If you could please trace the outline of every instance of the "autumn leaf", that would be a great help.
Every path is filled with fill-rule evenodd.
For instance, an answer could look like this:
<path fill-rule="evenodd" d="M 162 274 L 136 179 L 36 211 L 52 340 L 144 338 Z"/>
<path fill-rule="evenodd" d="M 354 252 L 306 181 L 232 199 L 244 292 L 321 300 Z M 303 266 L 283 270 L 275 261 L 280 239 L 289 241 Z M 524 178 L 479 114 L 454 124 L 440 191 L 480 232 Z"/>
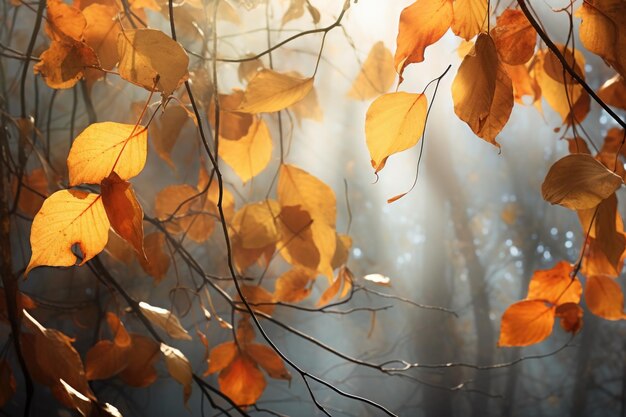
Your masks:
<path fill-rule="evenodd" d="M 117 47 L 120 60 L 118 66 L 120 75 L 123 79 L 143 87 L 150 91 L 154 89 L 161 92 L 166 97 L 171 95 L 176 88 L 188 79 L 188 70 L 189 58 L 183 47 L 160 30 L 152 29 L 134 29 L 121 32 L 117 37 Z"/>
<path fill-rule="evenodd" d="M 616 191 L 622 184 L 622 179 L 588 154 L 570 154 L 560 159 L 551 166 L 542 185 L 542 195 L 544 199 L 552 204 L 558 204 L 570 209 L 576 210 L 593 208 Z"/>
<path fill-rule="evenodd" d="M 352 247 L 352 239 L 349 235 L 336 233 L 336 248 L 335 253 L 331 262 L 332 269 L 336 269 L 346 264 L 348 260 L 351 247 Z"/>
<path fill-rule="evenodd" d="M 13 396 L 15 395 L 17 387 L 15 378 L 11 369 L 6 359 L 2 358 L 4 359 L 0 359 L 0 407 L 4 407 Z"/>
<path fill-rule="evenodd" d="M 240 90 L 235 90 L 230 94 L 219 94 L 219 108 L 220 106 L 219 117 L 220 122 L 219 131 L 220 139 L 237 141 L 246 136 L 249 132 L 254 123 L 258 122 L 254 115 L 237 111 L 241 104 L 244 97 L 244 92 Z M 216 126 L 215 113 L 215 101 L 212 100 L 209 107 L 208 114 L 208 119 L 213 126 Z"/>
<path fill-rule="evenodd" d="M 22 183 L 19 196 L 18 207 L 21 211 L 30 216 L 35 216 L 40 209 L 45 199 L 49 195 L 48 186 L 49 185 L 47 176 L 45 172 L 42 168 L 36 168 L 22 177 Z M 15 196 L 17 192 L 18 184 L 16 180 L 12 185 L 13 196 Z"/>
<path fill-rule="evenodd" d="M 275 304 L 274 296 L 263 287 L 254 285 L 242 285 L 241 290 L 245 299 L 250 305 L 253 311 L 258 311 L 272 316 L 275 307 L 274 302 Z M 241 307 L 245 309 L 245 305 Z"/>
<path fill-rule="evenodd" d="M 305 98 L 313 87 L 313 78 L 302 78 L 276 72 L 268 69 L 265 69 L 258 72 L 249 83 L 244 94 L 242 101 L 237 111 L 247 113 L 254 113 L 275 112 L 284 109 Z"/>
<path fill-rule="evenodd" d="M 130 334 L 131 340 L 131 347 L 128 356 L 128 364 L 124 370 L 118 375 L 123 382 L 132 387 L 146 387 L 152 384 L 157 378 L 157 374 L 154 365 L 159 357 L 160 345 L 150 338 L 137 334 Z"/>
<path fill-rule="evenodd" d="M 73 87 L 80 79 L 84 77 L 85 70 L 90 67 L 98 67 L 99 63 L 97 55 L 90 46 L 83 42 L 70 40 L 66 42 L 58 41 L 53 41 L 48 49 L 41 54 L 40 61 L 33 66 L 33 70 L 35 74 L 41 74 L 44 80 L 49 87 L 55 89 L 67 89 Z"/>
<path fill-rule="evenodd" d="M 340 293 L 340 291 L 343 287 L 343 290 L 340 297 L 344 297 L 349 292 L 349 288 L 351 287 L 353 278 L 351 273 L 346 267 L 342 267 L 338 273 L 337 276 L 333 282 L 322 294 L 316 305 L 319 307 L 325 306 Z"/>
<path fill-rule="evenodd" d="M 532 76 L 527 66 L 525 65 L 514 65 L 514 66 L 503 64 L 504 67 L 512 82 L 514 98 L 516 103 L 523 104 L 534 104 L 540 107 L 541 89 L 535 77 Z M 524 102 L 524 96 L 530 96 L 532 100 Z"/>
<path fill-rule="evenodd" d="M 173 169 L 176 169 L 171 158 L 171 153 L 186 123 L 190 118 L 189 114 L 183 106 L 170 102 L 166 109 L 153 120 L 148 129 L 152 145 L 159 156 L 162 159 Z"/>
<path fill-rule="evenodd" d="M 301 267 L 294 267 L 277 278 L 275 282 L 274 298 L 278 301 L 293 303 L 300 302 L 309 296 L 311 292 L 309 285 L 315 278 L 316 274 L 309 269 Z"/>
<path fill-rule="evenodd" d="M 374 101 L 370 106 L 367 112 L 365 125 L 366 141 L 370 154 L 372 166 L 376 173 L 383 169 L 387 159 L 391 155 L 406 150 L 417 144 L 423 133 L 426 121 L 427 105 L 426 97 L 422 94 L 414 94 L 402 92 L 384 94 Z"/>
<path fill-rule="evenodd" d="M 145 236 L 143 245 L 146 258 L 140 257 L 138 259 L 144 271 L 150 275 L 155 279 L 157 284 L 165 277 L 170 265 L 170 258 L 164 250 L 165 242 L 166 238 L 164 234 L 160 232 L 154 232 Z"/>
<path fill-rule="evenodd" d="M 582 286 L 578 278 L 571 276 L 574 267 L 566 261 L 559 261 L 553 268 L 546 270 L 539 270 L 535 271 L 530 281 L 527 299 L 530 300 L 534 299 L 547 301 L 552 304 L 557 305 L 568 303 L 579 303 L 582 291 Z"/>
<path fill-rule="evenodd" d="M 192 382 L 193 374 L 191 366 L 188 360 L 181 351 L 165 344 L 161 342 L 160 347 L 161 353 L 163 354 L 166 366 L 171 377 L 182 385 L 183 385 L 183 393 L 184 403 L 187 403 L 192 391 Z"/>
<path fill-rule="evenodd" d="M 131 184 L 129 182 L 121 180 L 119 176 L 113 171 L 110 176 L 104 179 L 101 184 L 102 200 L 107 216 L 114 231 L 120 236 L 130 243 L 140 257 L 146 258 L 143 245 L 144 241 L 143 224 L 143 210 L 136 197 Z"/>
<path fill-rule="evenodd" d="M 453 7 L 453 20 L 451 26 L 453 32 L 458 36 L 463 38 L 468 41 L 487 28 L 489 16 L 488 9 L 488 0 L 455 0 Z"/>
<path fill-rule="evenodd" d="M 579 31 L 579 36 L 581 41 L 585 48 L 601 57 L 619 73 L 623 76 L 626 76 L 626 56 L 623 52 L 626 48 L 626 29 L 623 24 L 626 18 L 626 6 L 623 2 L 615 0 L 590 0 L 582 3 L 581 8 L 576 12 L 576 16 L 582 19 Z"/>
<path fill-rule="evenodd" d="M 220 391 L 226 395 L 236 404 L 241 406 L 254 404 L 262 394 L 266 387 L 267 383 L 262 373 L 254 361 L 246 355 L 237 355 L 233 361 L 224 369 L 219 374 L 218 380 Z"/>
<path fill-rule="evenodd" d="M 45 29 L 48 36 L 53 40 L 65 40 L 68 38 L 77 41 L 82 41 L 83 37 L 83 32 L 87 24 L 86 20 L 82 12 L 77 8 L 67 4 L 61 0 L 47 0 L 46 4 L 47 16 Z"/>
<path fill-rule="evenodd" d="M 76 263 L 77 257 L 72 251 L 72 247 L 77 243 L 82 254 L 81 265 L 91 259 L 103 250 L 107 242 L 110 224 L 108 219 L 100 195 L 76 190 L 62 190 L 56 192 L 46 199 L 42 207 L 33 220 L 30 239 L 32 253 L 30 261 L 25 271 L 25 276 L 34 268 L 41 265 L 54 266 L 71 266 Z"/>
<path fill-rule="evenodd" d="M 237 345 L 233 342 L 226 342 L 216 346 L 210 351 L 209 358 L 209 366 L 206 372 L 205 376 L 212 373 L 218 372 L 222 370 L 228 366 L 234 359 L 238 353 Z"/>
<path fill-rule="evenodd" d="M 277 225 L 277 218 L 280 212 L 280 206 L 275 200 L 266 200 L 255 203 L 251 203 L 241 208 L 234 216 L 232 222 L 232 226 L 236 231 L 242 240 L 241 246 L 246 249 L 259 249 L 275 243 L 280 239 L 280 235 Z"/>
<path fill-rule="evenodd" d="M 67 160 L 69 175 L 69 181 L 71 186 L 79 185 L 83 183 L 94 184 L 99 184 L 114 171 L 123 180 L 127 180 L 139 174 L 142 170 L 145 164 L 147 156 L 147 130 L 143 126 L 110 122 L 92 123 L 77 136 L 72 145 Z"/>
<path fill-rule="evenodd" d="M 102 340 L 98 342 L 87 352 L 85 362 L 85 372 L 87 380 L 94 380 L 107 379 L 116 375 L 125 369 L 128 365 L 129 354 L 131 349 L 131 339 L 124 326 L 115 314 L 107 312 L 107 321 L 113 335 L 113 341 L 109 340 Z"/>
<path fill-rule="evenodd" d="M 626 110 L 626 82 L 623 76 L 618 74 L 605 82 L 597 92 L 598 96 L 607 104 L 614 107 L 624 110 Z"/>
<path fill-rule="evenodd" d="M 452 85 L 452 94 L 455 112 L 460 119 L 466 122 L 475 134 L 497 147 L 501 146 L 495 141 L 496 137 L 508 121 L 513 107 L 513 89 L 511 80 L 499 60 L 494 43 L 490 36 L 486 34 L 480 34 L 473 49 L 463 60 Z"/>
<path fill-rule="evenodd" d="M 378 96 L 387 92 L 392 86 L 396 75 L 394 69 L 393 57 L 391 53 L 381 40 L 373 45 L 357 77 L 354 81 L 350 90 L 346 95 L 350 98 L 358 100 L 367 100 Z"/>
<path fill-rule="evenodd" d="M 624 311 L 624 296 L 621 287 L 613 278 L 603 275 L 592 275 L 587 278 L 584 294 L 587 306 L 592 313 L 608 320 L 620 320 L 626 318 Z"/>
<path fill-rule="evenodd" d="M 508 307 L 502 316 L 500 337 L 497 345 L 502 347 L 511 346 L 528 346 L 540 342 L 545 339 L 551 334 L 554 322 L 556 307 L 547 304 L 541 300 L 524 300 L 515 303 Z"/>
<path fill-rule="evenodd" d="M 303 119 L 307 119 L 319 122 L 323 121 L 324 117 L 324 113 L 322 108 L 320 105 L 315 87 L 314 86 L 303 99 L 291 105 L 288 109 L 292 111 L 300 127 Z"/>
<path fill-rule="evenodd" d="M 506 9 L 502 13 L 496 20 L 496 25 L 491 32 L 496 48 L 502 62 L 514 66 L 524 64 L 532 58 L 535 49 L 537 36 L 536 32 L 521 10 Z"/>
<path fill-rule="evenodd" d="M 575 334 L 582 328 L 583 322 L 583 311 L 581 307 L 576 303 L 566 303 L 557 307 L 556 312 L 556 317 L 560 319 L 560 324 L 563 329 L 567 332 Z"/>
<path fill-rule="evenodd" d="M 418 0 L 403 10 L 400 16 L 397 44 L 394 60 L 394 66 L 402 81 L 403 72 L 407 65 L 424 61 L 424 49 L 439 40 L 445 33 L 451 25 L 453 17 L 453 2 L 449 0 Z"/>
<path fill-rule="evenodd" d="M 279 230 L 281 238 L 280 245 L 280 253 L 286 261 L 293 265 L 299 265 L 317 271 L 321 257 L 320 251 L 314 239 L 312 229 L 313 220 L 308 212 L 302 209 L 300 205 L 295 206 L 283 206 L 279 215 Z"/>
<path fill-rule="evenodd" d="M 275 379 L 291 380 L 291 375 L 287 370 L 281 357 L 277 354 L 275 350 L 268 346 L 253 343 L 246 346 L 246 353 L 262 368 L 266 371 L 269 376 Z"/>
<path fill-rule="evenodd" d="M 86 21 L 86 25 L 83 34 L 86 44 L 92 48 L 98 57 L 100 63 L 100 67 L 107 70 L 113 69 L 119 59 L 117 47 L 117 37 L 121 31 L 120 26 L 116 18 L 118 11 L 117 7 L 109 5 L 94 3 L 83 9 L 82 13 Z"/>
<path fill-rule="evenodd" d="M 219 155 L 234 171 L 244 184 L 264 170 L 268 165 L 271 159 L 272 153 L 272 141 L 269 130 L 266 124 L 263 120 L 255 120 L 249 129 L 247 134 L 237 140 L 225 140 L 220 143 L 219 148 Z"/>
<path fill-rule="evenodd" d="M 169 336 L 175 339 L 184 340 L 191 340 L 191 337 L 181 324 L 177 316 L 170 311 L 169 310 L 154 306 L 142 301 L 139 303 L 139 307 L 144 316 L 153 324 L 166 331 Z"/>

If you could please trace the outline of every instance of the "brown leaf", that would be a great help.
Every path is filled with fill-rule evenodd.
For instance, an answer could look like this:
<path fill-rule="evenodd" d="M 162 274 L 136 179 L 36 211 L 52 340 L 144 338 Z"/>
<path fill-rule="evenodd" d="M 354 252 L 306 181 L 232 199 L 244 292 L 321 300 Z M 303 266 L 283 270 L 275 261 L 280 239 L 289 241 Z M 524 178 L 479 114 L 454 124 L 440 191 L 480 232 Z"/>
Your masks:
<path fill-rule="evenodd" d="M 0 408 L 4 407 L 13 396 L 15 395 L 17 386 L 16 385 L 16 381 L 13 374 L 11 369 L 6 359 L 0 359 Z"/>
<path fill-rule="evenodd" d="M 146 235 L 144 239 L 144 247 L 146 258 L 138 258 L 140 264 L 146 273 L 155 278 L 157 284 L 164 278 L 169 268 L 170 262 L 170 257 L 164 250 L 166 236 L 160 232 L 153 232 L 153 233 Z"/>
<path fill-rule="evenodd" d="M 467 123 L 474 133 L 488 142 L 498 147 L 500 146 L 495 139 L 507 122 L 513 107 L 513 89 L 511 80 L 499 60 L 494 43 L 490 36 L 486 34 L 479 34 L 473 50 L 464 59 L 452 84 L 452 93 L 455 112 L 459 118 Z"/>
<path fill-rule="evenodd" d="M 181 351 L 165 344 L 161 342 L 160 349 L 164 357 L 166 366 L 171 377 L 183 386 L 183 393 L 184 403 L 187 404 L 188 400 L 191 395 L 192 389 L 193 374 L 191 366 L 188 360 Z"/>
<path fill-rule="evenodd" d="M 262 287 L 258 286 L 242 285 L 241 290 L 246 300 L 250 305 L 253 311 L 259 311 L 272 316 L 275 307 L 273 303 L 275 302 L 274 297 L 272 294 Z"/>
<path fill-rule="evenodd" d="M 496 20 L 496 25 L 491 32 L 495 45 L 502 62 L 512 66 L 524 64 L 532 58 L 535 49 L 537 36 L 536 32 L 521 10 L 506 9 Z"/>
<path fill-rule="evenodd" d="M 622 179 L 588 154 L 570 154 L 560 159 L 551 166 L 542 185 L 542 194 L 544 199 L 552 204 L 559 204 L 572 210 L 576 210 L 593 208 L 616 191 L 622 184 Z"/>
<path fill-rule="evenodd" d="M 102 181 L 101 186 L 102 199 L 107 216 L 113 229 L 118 235 L 126 240 L 135 250 L 140 258 L 144 258 L 147 261 L 144 249 L 143 210 L 136 197 L 131 184 L 123 180 L 113 171 L 109 176 Z"/>
<path fill-rule="evenodd" d="M 154 367 L 155 362 L 158 361 L 160 348 L 159 344 L 147 337 L 137 334 L 131 334 L 131 347 L 128 358 L 128 365 L 119 375 L 123 382 L 130 386 L 137 387 L 146 387 L 152 384 L 157 378 L 156 370 Z"/>
<path fill-rule="evenodd" d="M 169 336 L 175 339 L 184 340 L 190 340 L 192 339 L 188 332 L 184 329 L 177 316 L 170 311 L 169 310 L 154 306 L 142 301 L 139 303 L 139 307 L 146 318 L 153 324 L 166 331 Z"/>
<path fill-rule="evenodd" d="M 578 333 L 582 327 L 583 323 L 583 311 L 581 307 L 576 303 L 566 303 L 557 307 L 556 312 L 556 317 L 560 318 L 560 324 L 563 329 L 567 332 L 574 334 Z"/>
<path fill-rule="evenodd" d="M 608 105 L 624 110 L 626 110 L 626 82 L 623 76 L 618 74 L 605 82 L 597 92 L 598 96 Z"/>
<path fill-rule="evenodd" d="M 267 372 L 269 376 L 276 379 L 291 380 L 291 375 L 286 368 L 282 358 L 277 354 L 275 350 L 268 346 L 253 343 L 248 345 L 246 348 L 246 353 L 260 366 Z"/>

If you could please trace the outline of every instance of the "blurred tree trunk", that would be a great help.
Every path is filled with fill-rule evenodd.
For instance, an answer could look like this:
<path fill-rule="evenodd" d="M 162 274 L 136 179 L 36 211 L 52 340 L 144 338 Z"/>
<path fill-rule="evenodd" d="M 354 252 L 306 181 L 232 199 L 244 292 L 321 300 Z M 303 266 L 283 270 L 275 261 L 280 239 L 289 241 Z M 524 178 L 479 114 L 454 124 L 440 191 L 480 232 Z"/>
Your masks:
<path fill-rule="evenodd" d="M 585 314 L 585 329 L 581 333 L 580 347 L 577 353 L 575 381 L 573 392 L 571 415 L 573 417 L 581 417 L 585 416 L 587 401 L 588 381 L 590 374 L 590 363 L 592 355 L 592 350 L 596 333 L 598 329 L 598 324 L 596 318 L 591 314 Z"/>

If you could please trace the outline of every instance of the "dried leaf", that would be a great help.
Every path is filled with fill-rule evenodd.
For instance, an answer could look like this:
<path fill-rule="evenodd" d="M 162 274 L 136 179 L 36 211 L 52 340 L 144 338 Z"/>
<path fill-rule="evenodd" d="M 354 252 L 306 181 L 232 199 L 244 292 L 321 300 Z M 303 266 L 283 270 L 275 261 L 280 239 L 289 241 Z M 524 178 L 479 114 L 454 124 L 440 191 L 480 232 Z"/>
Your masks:
<path fill-rule="evenodd" d="M 246 353 L 260 366 L 267 372 L 269 376 L 276 379 L 291 380 L 291 375 L 286 368 L 282 358 L 277 354 L 275 350 L 268 346 L 253 343 L 246 346 Z"/>
<path fill-rule="evenodd" d="M 506 9 L 496 20 L 496 25 L 491 33 L 492 37 L 501 60 L 506 64 L 514 66 L 524 64 L 532 58 L 535 49 L 537 36 L 536 32 L 522 11 L 510 9 Z"/>
<path fill-rule="evenodd" d="M 468 41 L 481 32 L 486 31 L 489 17 L 488 8 L 488 0 L 455 0 L 453 7 L 453 20 L 451 26 L 453 32 L 458 36 L 463 38 Z"/>
<path fill-rule="evenodd" d="M 542 194 L 544 199 L 552 204 L 558 204 L 571 209 L 576 210 L 593 208 L 616 191 L 622 184 L 622 179 L 588 154 L 571 154 L 562 158 L 552 165 L 542 185 Z"/>
<path fill-rule="evenodd" d="M 188 332 L 184 329 L 177 316 L 170 311 L 162 308 L 153 306 L 143 301 L 139 303 L 140 310 L 148 320 L 155 325 L 166 331 L 169 336 L 175 339 L 184 340 L 190 340 L 192 339 Z"/>
<path fill-rule="evenodd" d="M 154 365 L 159 357 L 160 345 L 156 342 L 149 338 L 138 334 L 131 334 L 131 348 L 128 357 L 128 365 L 119 375 L 123 382 L 130 386 L 137 387 L 146 387 L 152 384 L 157 378 L 157 374 Z"/>
<path fill-rule="evenodd" d="M 191 396 L 193 375 L 191 365 L 188 360 L 181 351 L 165 344 L 161 342 L 160 349 L 162 354 L 163 354 L 166 366 L 171 377 L 182 385 L 183 385 L 184 403 L 187 404 L 189 397 Z"/>
<path fill-rule="evenodd" d="M 146 235 L 144 239 L 144 250 L 147 258 L 138 258 L 141 265 L 145 272 L 152 276 L 156 281 L 158 283 L 164 278 L 169 268 L 170 262 L 170 256 L 164 251 L 165 239 L 166 239 L 164 234 L 160 232 L 153 232 L 153 233 Z"/>
<path fill-rule="evenodd" d="M 296 303 L 302 301 L 310 295 L 311 289 L 307 287 L 315 278 L 316 274 L 309 269 L 301 267 L 295 267 L 277 278 L 275 283 L 274 298 L 278 301 L 292 303 Z"/>
<path fill-rule="evenodd" d="M 567 332 L 575 334 L 582 328 L 583 322 L 583 311 L 581 307 L 576 303 L 566 303 L 557 307 L 556 312 L 556 317 L 560 318 L 560 324 L 563 329 Z"/>
<path fill-rule="evenodd" d="M 606 81 L 598 91 L 597 94 L 606 104 L 626 111 L 626 82 L 623 76 L 618 74 Z"/>
<path fill-rule="evenodd" d="M 241 246 L 246 249 L 259 249 L 264 248 L 269 245 L 277 243 L 280 238 L 279 232 L 277 226 L 277 218 L 280 212 L 280 206 L 275 200 L 266 200 L 260 202 L 248 204 L 238 211 L 233 218 L 232 225 L 241 239 Z"/>

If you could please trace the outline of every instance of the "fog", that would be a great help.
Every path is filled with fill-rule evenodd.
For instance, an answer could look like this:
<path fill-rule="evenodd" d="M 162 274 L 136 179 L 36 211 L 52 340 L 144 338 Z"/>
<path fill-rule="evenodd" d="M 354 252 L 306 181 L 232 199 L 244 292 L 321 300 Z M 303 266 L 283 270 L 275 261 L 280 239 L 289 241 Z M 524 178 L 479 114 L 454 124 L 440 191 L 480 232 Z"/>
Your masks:
<path fill-rule="evenodd" d="M 364 134 L 365 113 L 371 101 L 359 102 L 345 96 L 372 44 L 381 40 L 394 51 L 399 12 L 412 1 L 360 0 L 349 9 L 342 26 L 328 32 L 314 86 L 325 118 L 320 122 L 282 117 L 288 151 L 284 162 L 298 165 L 331 186 L 337 197 L 337 231 L 350 233 L 354 241 L 348 264 L 357 279 L 374 272 L 390 277 L 391 287 L 366 286 L 393 299 L 359 290 L 341 310 L 365 307 L 350 314 L 315 313 L 278 307 L 273 317 L 343 354 L 343 358 L 270 322 L 262 321 L 269 336 L 294 363 L 346 392 L 375 401 L 400 416 L 626 416 L 623 394 L 626 389 L 625 326 L 600 319 L 586 312 L 583 331 L 573 338 L 556 325 L 550 339 L 527 348 L 497 348 L 501 315 L 510 304 L 525 297 L 532 271 L 549 268 L 560 260 L 576 261 L 584 237 L 575 213 L 542 200 L 540 186 L 550 164 L 567 153 L 567 141 L 558 139 L 559 118 L 550 108 L 515 105 L 510 121 L 498 137 L 500 150 L 475 136 L 454 113 L 450 88 L 460 62 L 456 50 L 460 42 L 450 31 L 435 45 L 427 49 L 425 62 L 408 67 L 400 91 L 419 92 L 451 65 L 433 100 L 434 84 L 426 92 L 432 104 L 424 139 L 418 146 L 390 158 L 378 177 L 372 171 Z M 97 283 L 88 267 L 63 269 L 39 268 L 19 287 L 41 304 L 35 315 L 48 327 L 56 328 L 75 338 L 77 350 L 84 354 L 99 331 L 89 326 L 101 311 L 112 308 L 127 309 L 120 297 L 97 298 L 107 289 Z M 189 272 L 181 261 L 171 268 L 166 279 L 158 286 L 136 264 L 129 268 L 106 258 L 104 262 L 134 297 L 174 310 L 191 333 L 200 328 L 209 336 L 211 347 L 233 337 L 214 322 L 207 324 L 197 306 L 191 307 L 187 290 Z M 218 415 L 195 388 L 186 410 L 182 405 L 182 389 L 160 364 L 158 382 L 145 389 L 128 388 L 116 379 L 91 384 L 100 401 L 112 402 L 126 416 Z M 150 148 L 145 171 L 132 182 L 148 216 L 154 214 L 154 195 L 167 184 L 196 183 L 199 163 L 198 137 L 190 123 L 183 131 L 173 153 L 178 169 L 171 170 Z M 28 85 L 27 96 L 37 97 L 41 129 L 51 111 L 51 158 L 62 173 L 70 142 L 70 128 L 77 134 L 88 124 L 87 108 L 73 90 L 60 91 L 49 109 L 51 93 L 40 80 Z M 219 56 L 229 58 L 267 49 L 265 26 L 265 6 L 248 11 L 240 7 L 242 25 L 219 22 Z M 95 85 L 91 96 L 99 121 L 134 122 L 130 103 L 146 100 L 146 92 L 111 76 Z M 321 415 L 300 376 L 294 371 L 291 383 L 271 379 L 257 407 L 292 416 Z M 274 69 L 312 75 L 322 36 L 315 34 L 291 43 L 272 54 Z M 227 186 L 235 191 L 237 206 L 266 197 L 279 162 L 279 149 L 275 145 L 271 167 L 244 186 L 228 167 L 223 167 Z M 312 382 L 312 394 L 334 416 L 384 415 L 377 409 Z M 190 252 L 213 273 L 226 275 L 223 242 L 216 235 L 205 245 L 189 245 Z M 18 219 L 13 222 L 13 260 L 18 266 L 28 263 L 30 222 Z M 12 81 L 21 64 L 3 58 L 5 102 L 9 114 L 17 114 L 17 85 Z M 57 404 L 47 389 L 37 388 L 34 415 L 72 415 Z M 204 346 L 196 342 L 171 342 L 183 351 L 199 374 L 206 369 Z M 237 76 L 237 64 L 219 64 L 218 86 L 221 92 L 243 87 Z M 333 22 L 341 9 L 341 0 L 311 1 L 322 12 L 322 26 Z M 547 5 L 536 5 L 553 35 L 562 41 L 567 36 L 565 22 L 549 16 Z M 594 107 L 584 126 L 603 135 L 613 125 Z M 312 24 L 303 18 L 269 34 L 272 44 Z M 591 72 L 603 63 L 586 53 L 588 81 L 594 88 L 609 75 L 605 72 Z M 2 413 L 17 416 L 24 400 L 23 381 L 16 366 L 18 393 Z M 387 199 L 411 189 L 419 160 L 419 173 L 415 187 L 402 199 L 388 205 Z M 321 276 L 309 302 L 312 307 L 327 284 Z M 127 310 L 127 328 L 141 333 L 141 323 Z M 286 269 L 284 262 L 272 263 L 266 275 L 275 276 Z M 28 29 L 33 13 L 23 10 L 16 21 Z M 278 137 L 277 115 L 267 115 L 273 138 Z M 149 14 L 150 21 L 169 33 L 166 20 Z M 216 301 L 218 312 L 231 321 L 229 307 Z M 197 52 L 207 46 L 192 40 L 186 47 Z M 388 363 L 386 373 L 357 361 L 373 364 Z M 198 63 L 191 69 L 210 68 L 210 62 Z M 270 16 L 278 21 L 282 3 Z M 25 39 L 18 38 L 14 43 L 19 50 Z M 402 361 L 416 366 L 404 371 Z M 206 379 L 217 386 L 216 374 Z M 9 327 L 1 326 L 3 340 Z"/>

